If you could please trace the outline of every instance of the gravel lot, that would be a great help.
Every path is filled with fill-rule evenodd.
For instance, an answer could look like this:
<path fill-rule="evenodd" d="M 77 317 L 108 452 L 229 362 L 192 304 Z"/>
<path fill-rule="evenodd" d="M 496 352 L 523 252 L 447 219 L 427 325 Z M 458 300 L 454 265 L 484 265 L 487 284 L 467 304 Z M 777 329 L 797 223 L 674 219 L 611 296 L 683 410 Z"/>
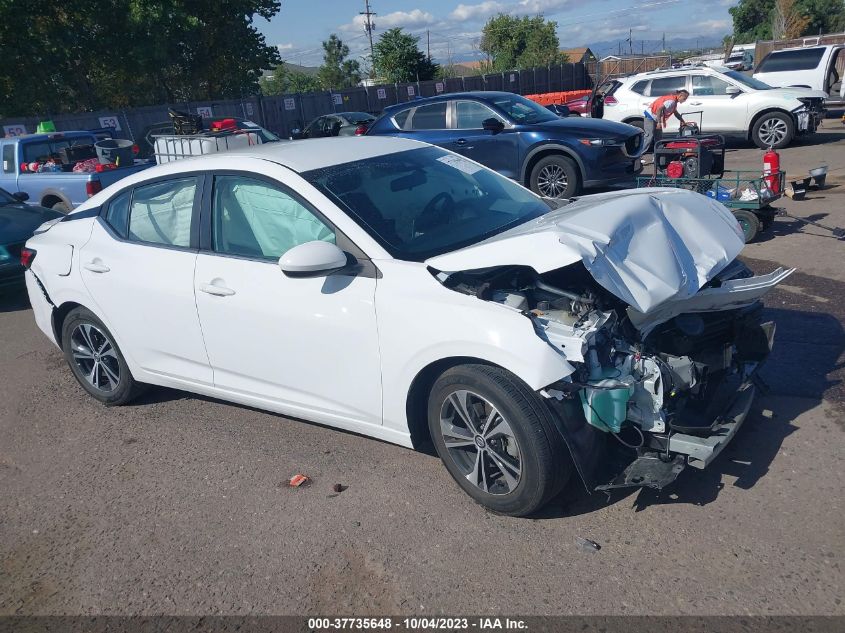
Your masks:
<path fill-rule="evenodd" d="M 60 355 L 37 330 L 24 296 L 5 297 L 0 308 L 0 614 L 620 614 L 843 614 L 843 472 L 845 468 L 845 389 L 842 384 L 845 341 L 845 244 L 819 229 L 802 229 L 797 222 L 779 217 L 771 231 L 743 252 L 753 268 L 766 273 L 777 264 L 799 267 L 799 272 L 769 297 L 768 310 L 778 323 L 775 353 L 764 373 L 772 393 L 760 399 L 737 439 L 706 472 L 685 471 L 671 490 L 634 492 L 561 498 L 537 519 L 511 519 L 488 514 L 457 489 L 436 457 L 331 429 L 162 388 L 130 407 L 107 410 L 82 393 Z M 781 153 L 789 174 L 801 175 L 824 159 L 830 167 L 829 187 L 800 202 L 785 200 L 778 206 L 832 225 L 845 226 L 845 125 L 828 119 L 821 134 Z M 729 152 L 729 167 L 758 168 L 761 152 L 738 144 Z M 293 491 L 282 484 L 297 471 L 314 477 L 311 486 Z M 599 542 L 602 550 L 591 553 L 578 548 L 578 536 Z M 349 487 L 338 495 L 331 490 L 335 482 Z"/>

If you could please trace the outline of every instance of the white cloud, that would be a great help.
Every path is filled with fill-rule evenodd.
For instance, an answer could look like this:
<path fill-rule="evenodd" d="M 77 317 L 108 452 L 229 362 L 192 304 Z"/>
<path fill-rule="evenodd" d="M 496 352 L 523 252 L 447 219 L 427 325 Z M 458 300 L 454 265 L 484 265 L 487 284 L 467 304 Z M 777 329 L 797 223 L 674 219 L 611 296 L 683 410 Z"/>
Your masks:
<path fill-rule="evenodd" d="M 376 15 L 373 21 L 378 29 L 403 28 L 415 28 L 432 24 L 436 21 L 434 17 L 431 13 L 418 9 L 414 9 L 410 11 L 398 11 L 382 15 Z M 338 30 L 347 32 L 352 31 L 363 31 L 365 23 L 365 16 L 359 14 L 354 17 L 351 22 L 340 26 Z"/>
<path fill-rule="evenodd" d="M 494 0 L 487 0 L 476 4 L 460 4 L 451 12 L 450 17 L 456 20 L 484 20 L 498 13 L 505 13 L 515 15 L 543 13 L 560 9 L 569 4 L 572 0 L 521 0 L 516 3 L 507 3 Z"/>
<path fill-rule="evenodd" d="M 289 51 L 293 49 L 294 49 L 294 44 L 290 43 L 286 43 L 282 44 L 277 44 L 276 46 L 278 50 L 283 51 Z"/>

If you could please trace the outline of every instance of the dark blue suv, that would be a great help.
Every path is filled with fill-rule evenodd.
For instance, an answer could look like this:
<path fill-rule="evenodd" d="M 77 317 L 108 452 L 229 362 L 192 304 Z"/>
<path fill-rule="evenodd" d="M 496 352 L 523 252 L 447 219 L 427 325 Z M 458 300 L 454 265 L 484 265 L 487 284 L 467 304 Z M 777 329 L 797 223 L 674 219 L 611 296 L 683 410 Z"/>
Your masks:
<path fill-rule="evenodd" d="M 626 124 L 578 117 L 561 118 L 540 105 L 514 93 L 486 91 L 448 94 L 391 106 L 370 126 L 367 135 L 389 135 L 410 138 L 434 144 L 466 156 L 526 186 L 544 197 L 561 198 L 575 196 L 584 187 L 597 187 L 631 181 L 641 169 L 642 130 Z"/>

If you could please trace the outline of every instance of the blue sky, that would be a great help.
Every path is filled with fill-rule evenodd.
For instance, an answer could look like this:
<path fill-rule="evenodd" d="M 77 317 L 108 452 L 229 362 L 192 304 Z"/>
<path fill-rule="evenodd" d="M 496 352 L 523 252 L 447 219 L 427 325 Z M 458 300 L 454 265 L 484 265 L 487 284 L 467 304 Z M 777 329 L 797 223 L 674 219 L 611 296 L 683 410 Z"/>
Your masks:
<path fill-rule="evenodd" d="M 732 30 L 728 8 L 736 4 L 737 0 L 380 0 L 371 0 L 371 10 L 376 12 L 374 37 L 388 28 L 396 26 L 421 36 L 421 48 L 425 50 L 427 28 L 430 33 L 432 55 L 440 62 L 480 59 L 477 44 L 481 28 L 490 16 L 500 12 L 522 15 L 541 14 L 558 23 L 558 33 L 562 48 L 575 47 L 594 42 L 627 38 L 629 28 L 633 30 L 636 51 L 638 40 L 659 40 L 665 31 L 667 40 L 674 36 L 707 38 L 720 37 Z M 349 46 L 355 58 L 364 55 L 368 46 L 363 26 L 364 0 L 282 0 L 281 12 L 270 22 L 257 17 L 256 26 L 265 34 L 268 44 L 278 45 L 285 61 L 319 66 L 322 56 L 320 43 L 332 33 L 337 33 Z"/>

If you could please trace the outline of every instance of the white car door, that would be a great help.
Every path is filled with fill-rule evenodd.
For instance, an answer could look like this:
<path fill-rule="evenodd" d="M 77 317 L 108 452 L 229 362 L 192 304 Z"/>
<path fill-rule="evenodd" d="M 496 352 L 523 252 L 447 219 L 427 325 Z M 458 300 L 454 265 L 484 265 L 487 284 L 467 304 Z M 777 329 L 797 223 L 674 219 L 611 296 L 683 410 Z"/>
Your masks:
<path fill-rule="evenodd" d="M 702 132 L 744 132 L 748 131 L 747 118 L 747 100 L 744 93 L 734 94 L 728 94 L 728 89 L 737 87 L 721 78 L 705 74 L 692 75 L 690 95 L 686 102 L 679 106 L 679 111 L 688 122 L 700 122 Z"/>
<path fill-rule="evenodd" d="M 167 379 L 211 385 L 212 376 L 200 329 L 195 303 L 193 278 L 198 243 L 199 193 L 202 189 L 202 177 L 190 176 L 165 179 L 137 186 L 122 193 L 107 203 L 105 214 L 95 219 L 90 240 L 80 250 L 80 274 L 99 311 L 126 356 L 132 358 L 143 370 Z"/>
<path fill-rule="evenodd" d="M 370 262 L 349 271 L 314 277 L 289 277 L 279 269 L 278 258 L 293 246 L 316 240 L 334 242 L 346 251 L 354 247 L 317 209 L 280 182 L 245 173 L 217 173 L 206 192 L 208 236 L 203 238 L 204 246 L 197 259 L 195 278 L 197 307 L 217 389 L 224 390 L 240 401 L 272 403 L 277 410 L 348 428 L 382 423 L 381 369 L 375 307 L 376 271 Z"/>

